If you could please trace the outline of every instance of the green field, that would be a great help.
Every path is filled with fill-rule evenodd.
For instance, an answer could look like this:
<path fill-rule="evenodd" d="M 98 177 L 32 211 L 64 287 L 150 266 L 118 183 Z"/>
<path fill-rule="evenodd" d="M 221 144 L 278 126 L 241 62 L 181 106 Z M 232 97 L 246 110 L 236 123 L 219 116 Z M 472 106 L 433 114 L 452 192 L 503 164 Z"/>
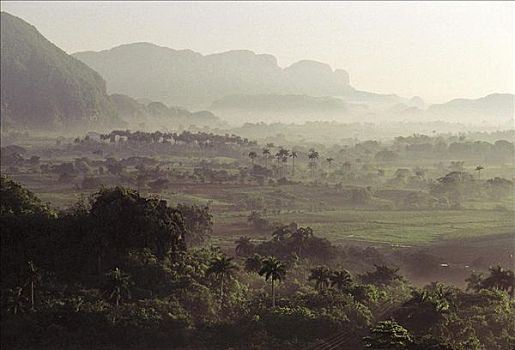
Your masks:
<path fill-rule="evenodd" d="M 300 225 L 312 227 L 317 235 L 327 238 L 334 242 L 343 242 L 348 240 L 407 245 L 425 245 L 448 239 L 455 239 L 478 236 L 492 235 L 514 231 L 514 215 L 512 211 L 472 210 L 432 211 L 379 211 L 357 210 L 336 210 L 311 213 L 287 213 L 274 217 L 270 217 L 271 221 L 279 221 L 283 223 L 296 222 Z M 233 213 L 215 218 L 215 229 L 219 234 L 234 237 L 238 236 L 246 219 L 241 213 Z M 259 237 L 267 234 L 263 233 Z"/>

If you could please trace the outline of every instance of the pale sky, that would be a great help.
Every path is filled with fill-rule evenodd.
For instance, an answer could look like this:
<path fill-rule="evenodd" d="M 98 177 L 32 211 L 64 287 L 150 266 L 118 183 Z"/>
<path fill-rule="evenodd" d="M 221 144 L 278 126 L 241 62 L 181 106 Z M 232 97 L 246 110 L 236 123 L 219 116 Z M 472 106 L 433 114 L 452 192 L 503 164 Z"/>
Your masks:
<path fill-rule="evenodd" d="M 206 54 L 238 49 L 248 49 L 256 52 L 274 54 L 282 68 L 301 59 L 317 60 L 348 71 L 353 86 L 362 90 L 384 93 L 394 93 L 407 97 L 419 95 L 429 102 L 440 102 L 459 97 L 477 98 L 494 92 L 514 93 L 514 30 L 514 4 L 509 2 L 296 2 L 28 2 L 1 1 L 2 10 L 22 18 L 37 27 L 44 36 L 67 52 L 108 49 L 121 44 L 146 41 L 176 49 L 189 49 Z"/>

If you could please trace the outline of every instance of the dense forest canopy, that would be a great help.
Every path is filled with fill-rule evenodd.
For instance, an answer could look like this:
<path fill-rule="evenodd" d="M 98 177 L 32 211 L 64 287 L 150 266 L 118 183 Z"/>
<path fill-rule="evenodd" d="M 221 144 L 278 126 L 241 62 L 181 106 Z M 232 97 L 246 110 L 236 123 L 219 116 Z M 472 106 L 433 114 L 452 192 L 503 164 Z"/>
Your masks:
<path fill-rule="evenodd" d="M 186 348 L 248 348 L 294 348 L 316 344 L 317 340 L 327 338 L 330 345 L 377 349 L 506 349 L 513 346 L 514 304 L 514 271 L 499 266 L 491 268 L 488 275 L 472 274 L 467 280 L 467 290 L 435 283 L 417 289 L 398 273 L 397 268 L 379 264 L 363 274 L 353 273 L 341 267 L 350 252 L 319 237 L 313 229 L 292 224 L 271 229 L 269 239 L 260 243 L 244 236 L 236 242 L 235 253 L 230 255 L 213 246 L 199 246 L 186 237 L 197 234 L 199 226 L 211 225 L 207 208 L 171 207 L 164 200 L 143 197 L 136 191 L 120 187 L 103 188 L 66 211 L 52 212 L 36 196 L 8 178 L 2 176 L 1 186 L 2 264 L 2 347 L 101 348 L 107 345 L 123 348 L 159 347 L 168 344 Z M 25 329 L 33 329 L 30 335 L 20 333 Z"/>

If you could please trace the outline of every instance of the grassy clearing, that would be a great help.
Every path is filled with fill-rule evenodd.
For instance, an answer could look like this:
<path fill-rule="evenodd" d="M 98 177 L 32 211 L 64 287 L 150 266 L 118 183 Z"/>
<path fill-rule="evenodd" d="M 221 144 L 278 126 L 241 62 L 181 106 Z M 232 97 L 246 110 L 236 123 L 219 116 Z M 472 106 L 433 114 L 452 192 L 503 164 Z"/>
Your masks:
<path fill-rule="evenodd" d="M 336 242 L 342 242 L 346 240 L 353 240 L 410 245 L 425 245 L 444 239 L 450 239 L 498 234 L 513 231 L 514 223 L 514 214 L 510 211 L 470 210 L 444 211 L 376 211 L 354 210 L 338 210 L 312 213 L 290 213 L 268 218 L 271 220 L 285 223 L 296 222 L 301 225 L 310 225 L 317 234 Z M 236 234 L 235 230 L 240 230 L 247 218 L 239 213 L 232 215 L 217 216 L 215 221 L 216 231 L 232 237 Z"/>

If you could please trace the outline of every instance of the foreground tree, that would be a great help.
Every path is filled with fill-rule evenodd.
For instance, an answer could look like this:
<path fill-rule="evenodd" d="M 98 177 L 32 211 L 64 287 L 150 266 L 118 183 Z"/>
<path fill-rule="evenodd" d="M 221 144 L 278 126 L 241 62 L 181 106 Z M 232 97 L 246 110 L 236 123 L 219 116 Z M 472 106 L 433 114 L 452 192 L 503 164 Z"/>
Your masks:
<path fill-rule="evenodd" d="M 286 266 L 280 261 L 274 257 L 270 257 L 263 260 L 262 268 L 259 272 L 260 276 L 265 276 L 265 281 L 271 280 L 272 302 L 272 307 L 275 307 L 275 281 L 279 281 L 279 282 L 283 280 L 286 274 Z"/>
<path fill-rule="evenodd" d="M 166 201 L 155 198 L 143 198 L 137 191 L 121 187 L 102 189 L 92 197 L 92 203 L 88 215 L 88 220 L 91 225 L 92 234 L 87 237 L 89 248 L 97 253 L 98 272 L 102 272 L 103 261 L 110 263 L 110 268 L 117 266 L 127 255 L 132 250 L 150 249 L 161 261 L 168 256 L 176 260 L 178 252 L 186 250 L 185 236 L 186 232 L 183 215 L 178 209 L 169 207 Z"/>

